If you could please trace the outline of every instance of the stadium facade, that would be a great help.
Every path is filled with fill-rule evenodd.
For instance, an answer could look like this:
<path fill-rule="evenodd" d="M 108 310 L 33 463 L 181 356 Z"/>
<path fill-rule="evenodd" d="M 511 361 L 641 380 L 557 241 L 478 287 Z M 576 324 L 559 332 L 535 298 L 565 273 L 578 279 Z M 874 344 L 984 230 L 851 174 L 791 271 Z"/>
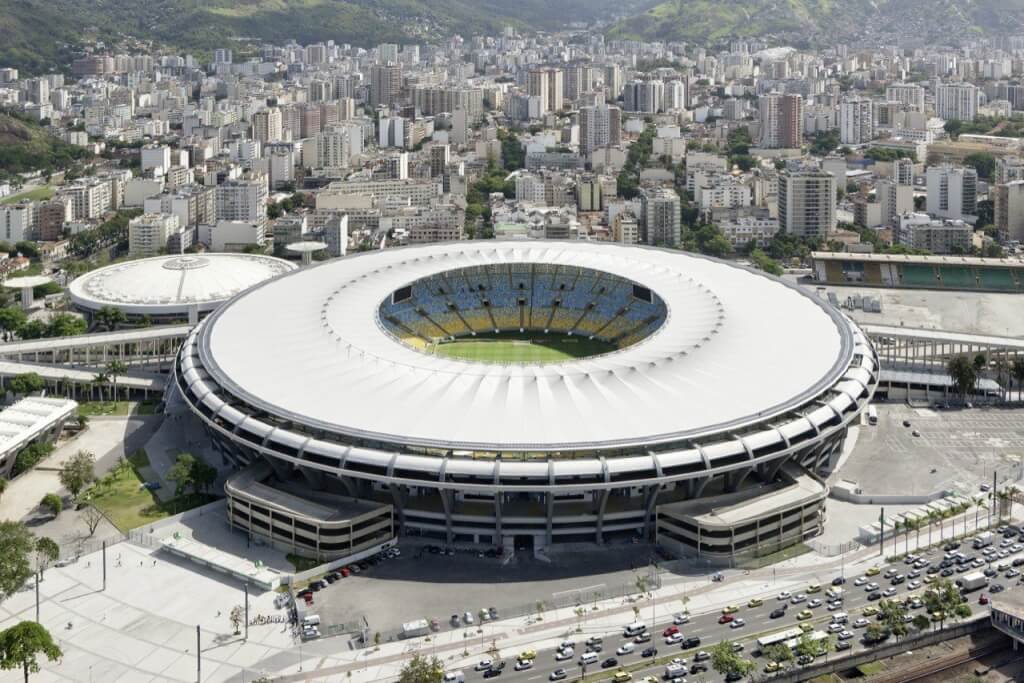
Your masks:
<path fill-rule="evenodd" d="M 724 558 L 770 546 L 784 546 L 819 533 L 824 520 L 827 488 L 821 477 L 837 464 L 850 422 L 856 421 L 878 386 L 878 360 L 867 337 L 841 311 L 785 282 L 737 265 L 671 250 L 580 242 L 454 242 L 372 252 L 309 267 L 257 285 L 214 312 L 195 329 L 178 352 L 175 385 L 225 458 L 244 470 L 227 485 L 231 523 L 298 553 L 325 558 L 343 556 L 398 532 L 506 548 L 646 537 L 682 553 Z M 431 352 L 447 340 L 486 337 L 497 330 L 602 340 L 612 351 L 553 363 L 469 362 Z"/>

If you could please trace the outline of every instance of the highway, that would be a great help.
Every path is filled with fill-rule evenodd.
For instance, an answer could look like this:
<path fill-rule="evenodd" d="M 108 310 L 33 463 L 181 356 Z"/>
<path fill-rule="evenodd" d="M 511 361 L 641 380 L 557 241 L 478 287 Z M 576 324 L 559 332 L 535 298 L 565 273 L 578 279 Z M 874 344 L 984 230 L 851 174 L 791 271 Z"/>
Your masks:
<path fill-rule="evenodd" d="M 586 641 L 593 636 L 603 637 L 603 649 L 598 655 L 598 662 L 586 666 L 586 676 L 608 681 L 620 667 L 630 668 L 645 661 L 647 665 L 631 671 L 634 682 L 650 675 L 662 680 L 666 661 L 676 657 L 685 658 L 688 669 L 694 662 L 694 654 L 724 640 L 742 643 L 744 655 L 755 663 L 759 673 L 763 672 L 768 659 L 754 656 L 757 637 L 795 628 L 802 622 L 796 618 L 800 611 L 809 608 L 813 616 L 805 621 L 824 631 L 835 611 L 849 614 L 847 629 L 855 635 L 846 641 L 852 644 L 851 650 L 828 653 L 826 657 L 837 657 L 867 648 L 861 641 L 865 627 L 855 627 L 854 623 L 869 604 L 867 585 L 854 585 L 862 578 L 878 584 L 878 591 L 896 589 L 891 598 L 899 598 L 911 593 L 922 594 L 927 587 L 928 568 L 940 564 L 945 553 L 941 545 L 918 555 L 931 561 L 915 580 L 908 576 L 915 569 L 902 562 L 885 563 L 881 557 L 873 566 L 880 568 L 879 575 L 868 577 L 848 572 L 842 608 L 830 611 L 827 606 L 826 592 L 833 577 L 823 578 L 820 592 L 809 594 L 804 586 L 805 600 L 795 603 L 776 594 L 758 595 L 764 604 L 756 607 L 748 606 L 748 598 L 737 605 L 740 609 L 732 616 L 744 619 L 745 625 L 739 628 L 720 623 L 721 612 L 689 615 L 689 622 L 678 627 L 685 637 L 698 637 L 701 641 L 700 647 L 685 649 L 678 644 L 667 645 L 662 632 L 673 623 L 664 619 L 652 624 L 650 604 L 641 608 L 639 620 L 645 622 L 651 635 L 651 642 L 636 644 L 632 653 L 617 656 L 616 649 L 633 639 L 624 637 L 622 630 L 610 633 L 606 627 L 587 628 L 566 638 L 576 643 L 574 655 L 563 661 L 556 661 L 554 649 L 538 651 L 530 669 L 515 671 L 518 652 L 501 652 L 505 666 L 500 675 L 484 679 L 484 671 L 468 667 L 462 669 L 467 683 L 498 679 L 534 683 L 551 680 L 552 671 L 565 669 L 567 680 L 577 680 L 584 673 L 578 659 L 586 649 Z M 1007 556 L 968 571 L 981 571 L 1019 557 L 1024 564 L 1024 549 L 1019 546 L 1016 552 L 1006 549 Z M 1019 591 L 1019 576 L 1000 573 L 990 581 Z M 890 566 L 909 578 L 894 587 L 883 575 Z M 978 599 L 987 589 L 969 593 L 969 603 L 974 613 L 989 608 L 978 604 Z M 700 675 L 699 680 L 715 682 L 724 680 L 706 663 L 709 669 Z M 982 554 L 965 543 L 959 547 L 966 555 L 983 558 Z M 771 612 L 784 605 L 788 606 L 783 617 L 771 618 Z M 642 650 L 654 646 L 658 654 L 649 658 L 641 657 Z M 610 657 L 616 657 L 619 665 L 603 668 L 602 663 Z M 808 602 L 816 598 L 822 601 L 822 605 L 810 608 Z M 966 571 L 945 577 L 952 581 L 963 575 Z M 1003 539 L 998 535 L 993 535 L 996 547 Z M 908 612 L 912 616 L 924 612 L 922 608 Z M 687 674 L 684 679 L 697 680 L 695 674 Z M 910 588 L 913 580 L 920 581 L 921 585 Z"/>

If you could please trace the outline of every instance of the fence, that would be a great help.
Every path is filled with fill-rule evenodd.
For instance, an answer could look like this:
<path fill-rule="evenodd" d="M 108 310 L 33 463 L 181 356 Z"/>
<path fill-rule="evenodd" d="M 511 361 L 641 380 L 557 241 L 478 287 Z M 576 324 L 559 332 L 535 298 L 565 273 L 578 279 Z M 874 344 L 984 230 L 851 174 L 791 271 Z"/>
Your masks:
<path fill-rule="evenodd" d="M 837 544 L 826 544 L 813 539 L 806 542 L 806 544 L 813 551 L 820 555 L 827 557 L 836 557 L 857 550 L 863 546 L 855 540 Z"/>

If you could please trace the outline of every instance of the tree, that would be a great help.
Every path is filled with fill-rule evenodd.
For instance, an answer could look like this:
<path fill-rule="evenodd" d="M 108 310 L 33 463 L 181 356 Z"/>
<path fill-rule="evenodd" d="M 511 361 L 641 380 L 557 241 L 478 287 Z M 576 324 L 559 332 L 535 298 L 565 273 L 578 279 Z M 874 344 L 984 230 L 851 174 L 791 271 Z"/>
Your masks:
<path fill-rule="evenodd" d="M 55 541 L 48 537 L 41 537 L 37 539 L 35 547 L 36 565 L 38 569 L 40 578 L 41 579 L 45 570 L 49 563 L 58 560 L 60 550 L 58 545 Z"/>
<path fill-rule="evenodd" d="M 26 395 L 41 391 L 46 388 L 45 382 L 41 376 L 34 372 L 29 372 L 16 375 L 8 382 L 8 387 L 10 391 L 17 395 Z"/>
<path fill-rule="evenodd" d="M 12 471 L 15 476 L 31 469 L 39 462 L 50 454 L 54 448 L 51 443 L 42 441 L 35 441 L 19 451 L 16 456 L 14 466 Z"/>
<path fill-rule="evenodd" d="M 33 573 L 30 562 L 30 555 L 34 551 L 36 542 L 34 537 L 23 523 L 11 521 L 2 521 L 0 525 L 0 599 L 5 599 L 18 590 Z"/>
<path fill-rule="evenodd" d="M 52 317 L 46 328 L 46 337 L 62 337 L 82 335 L 87 332 L 87 326 L 84 320 L 77 316 L 66 313 L 60 313 Z"/>
<path fill-rule="evenodd" d="M 92 386 L 99 389 L 100 398 L 102 399 L 103 395 L 103 387 L 110 383 L 110 376 L 105 372 L 98 372 L 94 377 L 91 383 Z"/>
<path fill-rule="evenodd" d="M 13 334 L 27 322 L 27 317 L 24 311 L 18 307 L 11 306 L 11 307 L 0 308 L 0 329 L 7 335 Z"/>
<path fill-rule="evenodd" d="M 1010 377 L 1017 383 L 1018 392 L 1021 392 L 1022 387 L 1024 387 L 1024 359 L 1018 358 L 1012 361 L 1009 370 Z"/>
<path fill-rule="evenodd" d="M 882 640 L 885 631 L 881 625 L 877 623 L 872 623 L 867 627 L 864 638 L 866 643 L 875 643 Z"/>
<path fill-rule="evenodd" d="M 28 320 L 17 328 L 17 335 L 21 338 L 25 340 L 39 339 L 47 336 L 48 327 L 45 323 L 39 320 Z"/>
<path fill-rule="evenodd" d="M 167 478 L 176 484 L 175 496 L 182 496 L 189 488 L 195 493 L 206 492 L 216 479 L 217 470 L 189 453 L 180 453 L 175 463 L 168 472 Z"/>
<path fill-rule="evenodd" d="M 964 165 L 974 167 L 977 172 L 979 178 L 987 180 L 991 177 L 995 167 L 995 158 L 992 154 L 984 152 L 978 152 L 967 155 L 964 159 Z"/>
<path fill-rule="evenodd" d="M 96 325 L 109 331 L 114 330 L 117 325 L 124 322 L 126 318 L 123 312 L 119 309 L 115 307 L 107 305 L 102 307 L 94 314 L 93 318 Z"/>
<path fill-rule="evenodd" d="M 417 653 L 413 658 L 407 661 L 400 671 L 398 683 L 440 683 L 443 679 L 444 672 L 442 663 L 435 657 L 427 658 Z"/>
<path fill-rule="evenodd" d="M 721 675 L 736 674 L 745 676 L 750 672 L 754 665 L 734 651 L 732 642 L 724 639 L 710 649 L 711 661 L 712 668 Z"/>
<path fill-rule="evenodd" d="M 229 620 L 234 631 L 234 635 L 239 635 L 240 631 L 240 627 L 244 619 L 244 609 L 241 605 L 236 605 L 229 611 Z"/>
<path fill-rule="evenodd" d="M 79 450 L 65 462 L 60 471 L 59 476 L 60 483 L 70 492 L 73 498 L 77 498 L 80 492 L 95 479 L 95 458 L 93 454 L 84 450 Z"/>
<path fill-rule="evenodd" d="M 816 656 L 819 647 L 818 643 L 807 633 L 803 633 L 798 639 L 796 647 L 796 655 L 800 657 L 808 657 L 812 659 Z"/>
<path fill-rule="evenodd" d="M 779 643 L 770 646 L 764 654 L 771 660 L 777 663 L 781 666 L 785 666 L 793 661 L 795 657 L 791 649 L 784 643 Z"/>
<path fill-rule="evenodd" d="M 105 369 L 106 373 L 110 380 L 112 387 L 113 400 L 116 404 L 117 398 L 117 381 L 118 375 L 122 375 L 127 371 L 128 367 L 124 362 L 117 360 L 112 360 L 107 365 Z"/>
<path fill-rule="evenodd" d="M 25 621 L 0 632 L 0 669 L 7 670 L 21 668 L 24 674 L 24 682 L 28 682 L 30 673 L 37 673 L 40 669 L 37 659 L 38 655 L 43 655 L 50 661 L 54 661 L 62 657 L 63 653 L 53 640 L 49 632 L 42 626 L 32 621 Z"/>
<path fill-rule="evenodd" d="M 95 532 L 103 520 L 104 516 L 101 511 L 92 505 L 89 505 L 82 509 L 81 518 L 86 525 L 89 532 L 90 537 L 95 534 Z"/>
<path fill-rule="evenodd" d="M 973 363 L 964 355 L 959 355 L 950 359 L 947 364 L 947 371 L 952 379 L 954 388 L 960 396 L 962 401 L 965 401 L 968 394 L 973 391 L 977 380 L 977 369 Z"/>
<path fill-rule="evenodd" d="M 50 512 L 55 517 L 57 517 L 63 509 L 63 505 L 61 497 L 55 493 L 46 493 L 40 501 L 40 507 Z"/>
<path fill-rule="evenodd" d="M 930 619 L 926 615 L 922 614 L 918 614 L 913 618 L 912 625 L 919 631 L 925 631 L 929 629 L 931 624 Z"/>

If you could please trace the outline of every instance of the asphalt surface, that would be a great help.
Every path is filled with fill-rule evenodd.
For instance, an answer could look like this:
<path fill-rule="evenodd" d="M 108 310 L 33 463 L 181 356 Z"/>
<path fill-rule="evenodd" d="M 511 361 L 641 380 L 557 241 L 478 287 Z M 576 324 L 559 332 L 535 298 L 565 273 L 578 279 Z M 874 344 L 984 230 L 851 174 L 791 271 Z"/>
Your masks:
<path fill-rule="evenodd" d="M 756 655 L 758 637 L 796 628 L 802 622 L 796 617 L 810 599 L 819 598 L 823 604 L 810 610 L 813 615 L 806 623 L 811 623 L 816 631 L 825 631 L 834 612 L 845 612 L 850 616 L 846 629 L 855 635 L 846 641 L 852 644 L 851 650 L 829 653 L 826 657 L 844 656 L 870 648 L 861 641 L 866 626 L 855 627 L 854 622 L 863 615 L 864 608 L 878 601 L 869 601 L 866 584 L 858 587 L 854 583 L 861 575 L 847 575 L 842 608 L 832 611 L 827 610 L 826 592 L 831 586 L 824 582 L 819 593 L 806 593 L 805 601 L 795 604 L 775 594 L 757 596 L 764 602 L 760 607 L 749 607 L 745 601 L 733 616 L 744 619 L 745 625 L 739 628 L 719 623 L 721 612 L 689 615 L 689 622 L 677 628 L 687 637 L 700 637 L 701 646 L 683 650 L 679 644 L 667 645 L 662 634 L 672 621 L 651 622 L 641 609 L 640 620 L 646 622 L 652 641 L 636 645 L 632 653 L 617 656 L 616 649 L 633 639 L 624 637 L 622 631 L 608 632 L 606 628 L 586 629 L 568 638 L 576 643 L 574 655 L 563 661 L 555 661 L 555 650 L 538 651 L 530 669 L 515 671 L 518 653 L 501 653 L 505 666 L 500 676 L 484 679 L 484 671 L 467 667 L 462 670 L 467 683 L 498 679 L 534 683 L 553 680 L 550 675 L 557 669 L 565 669 L 567 680 L 578 680 L 583 672 L 578 660 L 586 648 L 585 642 L 592 636 L 603 636 L 603 649 L 598 655 L 598 662 L 586 666 L 586 676 L 600 680 L 611 680 L 618 668 L 627 667 L 637 682 L 650 675 L 662 681 L 666 662 L 675 657 L 685 658 L 688 669 L 694 662 L 694 655 L 701 650 L 709 651 L 713 645 L 723 640 L 738 642 L 744 646 L 742 654 L 756 664 L 758 673 L 763 673 L 768 658 Z M 879 585 L 878 591 L 895 588 L 894 599 L 913 593 L 921 595 L 928 586 L 925 582 L 928 567 L 921 570 L 920 585 L 910 589 L 910 578 L 895 586 L 882 575 L 889 566 L 906 575 L 914 569 L 900 561 L 890 563 L 880 562 L 873 565 L 881 570 L 878 575 L 864 578 Z M 947 577 L 951 581 L 970 571 L 981 571 L 1024 555 L 1024 549 L 1014 553 L 1007 549 L 1007 557 L 995 559 L 981 567 Z M 686 675 L 682 680 L 716 682 L 724 679 L 709 666 L 706 672 Z M 991 582 L 1001 584 L 1008 590 L 1022 590 L 1018 583 L 1020 576 L 1005 577 L 1001 571 Z M 978 599 L 987 589 L 969 593 L 968 600 L 974 614 L 988 611 L 988 607 L 979 604 Z M 931 561 L 933 567 L 941 562 L 945 553 L 941 546 L 918 555 Z M 784 604 L 789 605 L 784 616 L 772 620 L 770 613 Z M 969 556 L 984 557 L 965 542 L 959 549 Z M 641 652 L 651 646 L 658 648 L 654 658 L 642 658 Z M 602 669 L 602 662 L 613 656 L 619 661 L 617 665 Z M 908 611 L 912 617 L 923 612 L 923 608 Z M 1004 539 L 994 533 L 995 546 Z M 643 662 L 648 664 L 636 670 L 631 668 Z M 867 621 L 874 623 L 875 617 L 867 616 Z"/>

